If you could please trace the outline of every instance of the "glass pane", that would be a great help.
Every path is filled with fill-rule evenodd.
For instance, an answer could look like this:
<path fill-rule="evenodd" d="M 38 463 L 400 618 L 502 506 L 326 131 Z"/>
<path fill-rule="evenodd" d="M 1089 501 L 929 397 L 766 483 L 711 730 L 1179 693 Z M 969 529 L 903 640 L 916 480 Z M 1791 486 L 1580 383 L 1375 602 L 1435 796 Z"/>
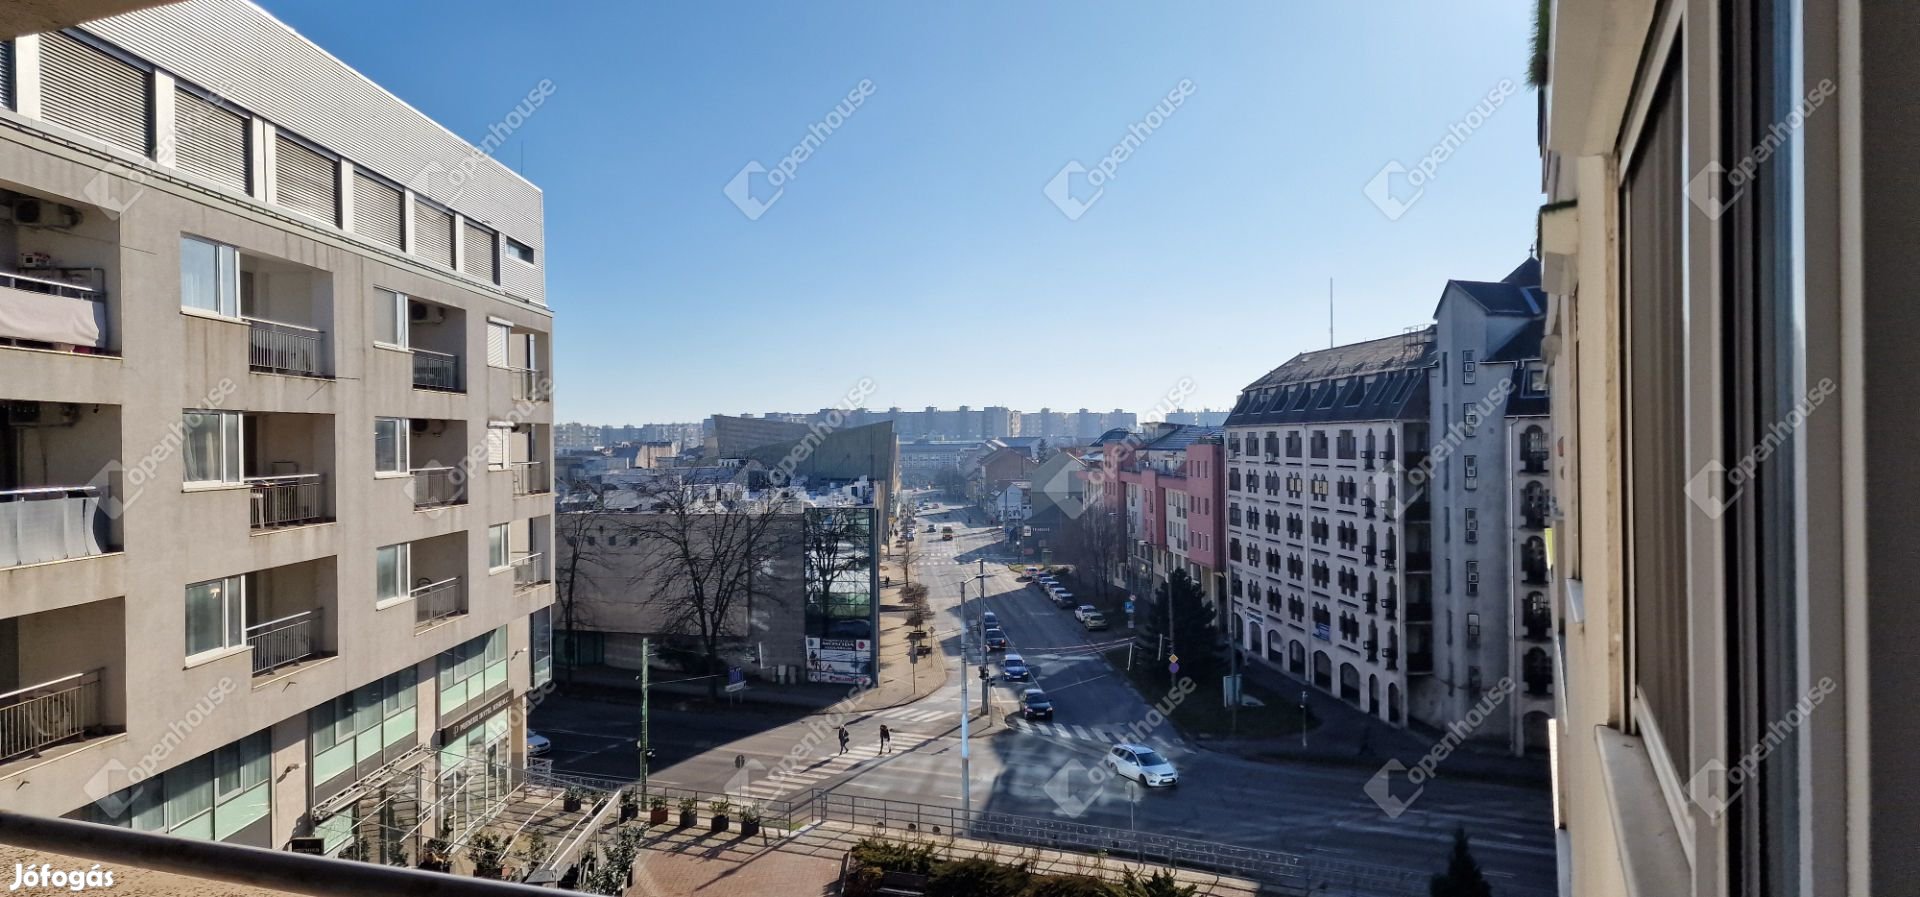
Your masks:
<path fill-rule="evenodd" d="M 335 743 L 333 735 L 333 717 L 334 701 L 328 701 L 309 712 L 309 728 L 313 751 L 317 755 L 332 748 Z"/>
<path fill-rule="evenodd" d="M 225 579 L 186 587 L 186 654 L 190 656 L 223 647 Z"/>
<path fill-rule="evenodd" d="M 184 477 L 186 482 L 206 482 L 219 480 L 220 446 L 220 423 L 217 415 L 211 412 L 189 412 L 184 413 L 183 423 L 184 463 L 185 468 Z"/>
<path fill-rule="evenodd" d="M 217 273 L 217 250 L 214 244 L 190 238 L 181 238 L 181 307 L 199 309 L 211 312 L 219 312 Z"/>
<path fill-rule="evenodd" d="M 353 808 L 349 807 L 341 812 L 327 818 L 315 824 L 314 829 L 316 835 L 322 837 L 325 851 L 330 854 L 337 852 L 349 843 L 353 835 L 355 825 L 353 815 Z"/>
<path fill-rule="evenodd" d="M 223 465 L 220 479 L 225 482 L 240 482 L 242 478 L 242 422 L 240 414 L 230 413 L 223 413 L 219 415 L 222 426 Z"/>
<path fill-rule="evenodd" d="M 140 831 L 162 832 L 166 830 L 164 787 L 164 782 L 138 786 L 124 790 L 120 793 L 122 797 L 131 797 L 133 802 L 132 811 L 133 828 Z"/>
<path fill-rule="evenodd" d="M 214 838 L 223 840 L 237 833 L 251 824 L 266 817 L 270 809 L 270 788 L 264 783 L 259 783 L 240 794 L 222 803 L 215 811 Z"/>
<path fill-rule="evenodd" d="M 384 722 L 384 745 L 390 746 L 403 742 L 409 737 L 415 734 L 417 727 L 417 713 L 413 708 L 409 708 L 404 711 L 388 718 Z"/>
<path fill-rule="evenodd" d="M 215 753 L 216 797 L 223 800 L 237 793 L 243 786 L 240 779 L 240 768 L 243 760 L 241 746 L 237 744 L 218 749 Z"/>
<path fill-rule="evenodd" d="M 401 546 L 387 546 L 377 550 L 376 568 L 377 572 L 377 585 L 376 594 L 377 600 L 386 600 L 398 597 L 401 593 L 401 583 L 403 575 L 399 562 Z"/>
<path fill-rule="evenodd" d="M 490 527 L 489 532 L 490 566 L 496 568 L 508 566 L 509 561 L 508 526 L 503 524 Z"/>
<path fill-rule="evenodd" d="M 235 248 L 228 246 L 219 246 L 217 251 L 218 261 L 218 310 L 223 314 L 236 317 L 239 313 L 238 304 L 239 290 L 238 286 L 239 274 L 238 253 Z"/>
<path fill-rule="evenodd" d="M 375 425 L 375 454 L 376 470 L 380 472 L 396 472 L 402 469 L 400 458 L 398 419 L 377 419 Z"/>
<path fill-rule="evenodd" d="M 184 823 L 210 810 L 213 804 L 212 756 L 203 756 L 165 773 L 165 786 L 167 797 L 166 817 L 170 828 L 177 830 Z"/>
<path fill-rule="evenodd" d="M 355 760 L 353 743 L 349 741 L 316 754 L 314 761 L 314 774 L 316 783 L 327 783 L 337 776 L 347 773 L 353 768 Z"/>
<path fill-rule="evenodd" d="M 374 319 L 373 337 L 375 341 L 395 345 L 402 345 L 401 338 L 398 328 L 395 308 L 399 300 L 396 293 L 379 289 L 376 294 L 372 312 Z"/>
<path fill-rule="evenodd" d="M 224 610 L 227 623 L 227 639 L 225 644 L 229 646 L 238 646 L 244 644 L 245 615 L 244 580 L 240 577 L 231 577 L 224 581 L 225 605 Z"/>

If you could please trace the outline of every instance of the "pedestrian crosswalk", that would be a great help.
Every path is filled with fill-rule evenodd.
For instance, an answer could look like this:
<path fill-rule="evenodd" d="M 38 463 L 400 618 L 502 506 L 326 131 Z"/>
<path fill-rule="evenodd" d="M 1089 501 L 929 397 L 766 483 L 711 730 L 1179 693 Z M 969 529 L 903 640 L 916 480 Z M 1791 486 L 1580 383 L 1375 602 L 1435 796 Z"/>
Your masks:
<path fill-rule="evenodd" d="M 874 713 L 874 717 L 887 720 L 896 720 L 912 723 L 927 723 L 957 721 L 958 710 L 938 710 L 910 707 L 901 707 Z"/>
<path fill-rule="evenodd" d="M 1070 724 L 1028 720 L 1017 716 L 1007 718 L 1006 723 L 1009 729 L 1047 737 L 1064 738 L 1110 745 L 1119 743 L 1123 740 L 1108 730 L 1098 730 Z"/>
<path fill-rule="evenodd" d="M 840 753 L 837 745 L 829 744 L 821 748 L 829 753 L 823 757 L 810 757 L 770 765 L 757 760 L 748 762 L 726 786 L 725 792 L 738 798 L 753 800 L 789 800 L 810 789 L 894 755 L 905 753 L 930 741 L 932 737 L 894 731 L 888 753 L 882 753 L 877 740 L 870 736 L 850 745 L 845 753 Z"/>

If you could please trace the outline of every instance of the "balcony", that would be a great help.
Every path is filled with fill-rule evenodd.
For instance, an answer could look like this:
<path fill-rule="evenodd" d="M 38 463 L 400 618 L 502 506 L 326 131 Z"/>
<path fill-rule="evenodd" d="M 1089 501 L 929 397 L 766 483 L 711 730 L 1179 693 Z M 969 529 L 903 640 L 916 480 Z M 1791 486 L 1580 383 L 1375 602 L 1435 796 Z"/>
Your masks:
<path fill-rule="evenodd" d="M 416 510 L 450 506 L 465 503 L 464 478 L 458 476 L 458 467 L 431 467 L 411 470 L 413 503 Z"/>
<path fill-rule="evenodd" d="M 266 675 L 316 655 L 319 610 L 307 610 L 271 621 L 247 627 L 244 633 L 245 644 L 252 650 L 254 676 Z"/>
<path fill-rule="evenodd" d="M 547 402 L 550 397 L 539 371 L 522 368 L 508 368 L 512 399 L 517 402 Z"/>
<path fill-rule="evenodd" d="M 443 353 L 420 348 L 412 348 L 413 384 L 415 388 L 447 392 L 464 392 L 461 359 L 457 354 Z"/>
<path fill-rule="evenodd" d="M 1541 586 L 1546 585 L 1548 581 L 1546 564 L 1542 561 L 1537 562 L 1528 561 L 1522 563 L 1522 580 L 1523 584 Z"/>
<path fill-rule="evenodd" d="M 47 747 L 99 734 L 104 719 L 101 681 L 102 669 L 67 676 L 0 695 L 0 763 L 37 754 Z"/>
<path fill-rule="evenodd" d="M 544 553 L 538 552 L 515 553 L 511 563 L 513 570 L 515 592 L 522 591 L 550 582 Z"/>
<path fill-rule="evenodd" d="M 538 494 L 544 494 L 551 491 L 551 485 L 546 473 L 547 467 L 546 462 L 534 461 L 511 462 L 509 467 L 512 477 L 513 494 L 517 497 Z"/>
<path fill-rule="evenodd" d="M 1406 470 L 1411 470 L 1419 468 L 1426 463 L 1428 456 L 1428 452 L 1424 450 L 1410 450 L 1403 453 L 1403 462 Z"/>
<path fill-rule="evenodd" d="M 325 361 L 324 333 L 319 329 L 249 317 L 249 366 L 254 372 L 313 377 L 329 377 Z"/>
<path fill-rule="evenodd" d="M 1412 624 L 1424 624 L 1432 622 L 1432 605 L 1430 600 L 1422 599 L 1409 600 L 1407 607 L 1407 623 Z"/>
<path fill-rule="evenodd" d="M 102 504 L 102 490 L 95 486 L 53 486 L 0 491 L 0 568 L 95 556 L 110 552 L 111 521 Z"/>
<path fill-rule="evenodd" d="M 439 622 L 466 612 L 462 579 L 458 576 L 418 586 L 410 592 L 415 608 L 417 629 L 424 629 Z"/>
<path fill-rule="evenodd" d="M 256 530 L 305 525 L 328 521 L 325 474 L 313 473 L 276 476 L 248 477 L 246 481 L 252 491 L 251 506 L 251 528 Z"/>
<path fill-rule="evenodd" d="M 70 282 L 0 271 L 0 342 L 79 354 L 108 354 L 108 307 L 104 290 Z M 97 273 L 98 269 L 50 269 L 48 273 L 67 270 Z"/>
<path fill-rule="evenodd" d="M 1539 475 L 1545 475 L 1548 471 L 1548 455 L 1544 452 L 1527 452 L 1522 457 L 1522 466 L 1521 470 L 1522 474 Z"/>
<path fill-rule="evenodd" d="M 1419 572 L 1426 572 L 1431 570 L 1431 554 L 1423 551 L 1408 552 L 1406 560 L 1406 572 L 1412 573 Z"/>

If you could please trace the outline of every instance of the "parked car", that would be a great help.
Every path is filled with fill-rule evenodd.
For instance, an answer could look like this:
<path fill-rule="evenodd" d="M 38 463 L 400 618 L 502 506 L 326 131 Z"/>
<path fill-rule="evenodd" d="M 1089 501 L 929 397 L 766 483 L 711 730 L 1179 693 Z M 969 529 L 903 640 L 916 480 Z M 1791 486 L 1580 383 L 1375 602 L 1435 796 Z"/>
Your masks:
<path fill-rule="evenodd" d="M 1108 628 L 1108 624 L 1103 614 L 1097 612 L 1094 612 L 1083 615 L 1081 621 L 1084 627 L 1089 631 L 1100 630 L 1104 630 Z"/>
<path fill-rule="evenodd" d="M 1031 676 L 1031 671 L 1020 654 L 1008 653 L 1002 658 L 1002 671 L 1004 678 L 1008 681 L 1027 681 Z"/>
<path fill-rule="evenodd" d="M 1074 615 L 1077 620 L 1083 620 L 1089 614 L 1098 612 L 1098 608 L 1089 604 L 1081 604 L 1076 607 L 1074 611 Z"/>
<path fill-rule="evenodd" d="M 533 730 L 529 729 L 527 733 L 527 756 L 532 757 L 544 756 L 551 751 L 551 743 L 549 739 Z"/>
<path fill-rule="evenodd" d="M 1078 603 L 1073 593 L 1067 591 L 1063 589 L 1059 589 L 1052 592 L 1051 596 L 1055 604 L 1061 607 L 1075 607 Z"/>
<path fill-rule="evenodd" d="M 988 651 L 1005 651 L 1009 645 L 1003 630 L 996 628 L 985 630 L 984 643 Z"/>
<path fill-rule="evenodd" d="M 996 614 L 991 611 L 987 611 L 982 614 L 981 620 L 983 628 L 989 629 L 998 628 L 999 624 Z"/>
<path fill-rule="evenodd" d="M 1052 720 L 1054 711 L 1052 703 L 1040 688 L 1029 688 L 1023 693 L 1021 714 L 1024 718 L 1030 720 L 1039 719 Z"/>
<path fill-rule="evenodd" d="M 1115 745 L 1104 759 L 1104 763 L 1120 777 L 1135 780 L 1148 787 L 1177 785 L 1178 780 L 1177 771 L 1166 759 L 1150 748 L 1136 744 L 1123 743 Z"/>

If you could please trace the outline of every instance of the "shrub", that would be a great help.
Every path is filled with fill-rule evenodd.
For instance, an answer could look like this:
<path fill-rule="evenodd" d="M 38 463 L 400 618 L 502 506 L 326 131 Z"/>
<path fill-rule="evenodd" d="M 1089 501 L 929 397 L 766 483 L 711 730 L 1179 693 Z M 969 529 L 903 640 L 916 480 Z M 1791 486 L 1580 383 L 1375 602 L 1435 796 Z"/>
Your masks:
<path fill-rule="evenodd" d="M 1047 875 L 1035 879 L 1029 889 L 1021 897 L 1134 897 L 1113 883 L 1082 874 Z"/>
<path fill-rule="evenodd" d="M 1143 878 L 1128 870 L 1120 892 L 1127 897 L 1196 897 L 1197 886 L 1180 884 L 1173 874 L 1165 870 L 1157 870 Z"/>
<path fill-rule="evenodd" d="M 934 848 L 932 844 L 921 842 L 896 842 L 882 838 L 870 837 L 861 840 L 850 850 L 850 854 L 856 862 L 888 871 L 927 875 L 934 871 Z"/>
<path fill-rule="evenodd" d="M 877 865 L 856 865 L 848 872 L 843 884 L 842 897 L 876 897 L 880 891 L 885 872 Z"/>
<path fill-rule="evenodd" d="M 929 879 L 927 897 L 1020 897 L 1025 894 L 1032 877 L 1027 864 L 1010 865 L 979 857 L 973 857 L 943 862 L 936 867 Z"/>

